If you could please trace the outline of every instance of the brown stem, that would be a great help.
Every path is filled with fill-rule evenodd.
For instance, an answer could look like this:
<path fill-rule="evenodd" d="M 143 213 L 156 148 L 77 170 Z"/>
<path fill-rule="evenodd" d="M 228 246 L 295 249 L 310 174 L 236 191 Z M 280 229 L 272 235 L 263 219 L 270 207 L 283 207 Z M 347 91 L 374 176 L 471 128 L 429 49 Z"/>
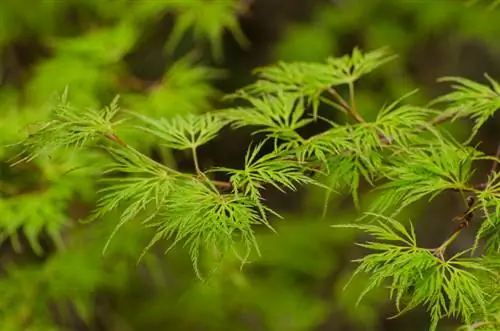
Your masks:
<path fill-rule="evenodd" d="M 346 101 L 334 88 L 330 87 L 326 90 L 339 102 L 338 109 L 347 113 L 348 113 L 355 118 L 357 122 L 361 123 L 365 122 L 364 118 L 357 112 L 355 103 L 354 92 L 354 85 L 350 82 L 349 87 L 350 106 Z M 455 115 L 453 114 L 443 116 L 443 115 L 438 116 L 429 123 L 432 125 L 438 125 L 452 118 Z M 117 143 L 122 146 L 127 147 L 128 145 L 119 137 L 113 133 L 104 134 L 109 139 Z M 231 189 L 233 185 L 229 182 L 216 180 L 209 180 L 216 186 L 225 189 Z M 385 144 L 389 144 L 393 141 L 382 134 L 379 135 L 381 142 Z M 197 173 L 201 174 L 195 150 L 193 156 Z M 454 232 L 450 238 L 460 231 L 466 226 L 459 225 L 459 228 Z M 497 157 L 500 157 L 500 143 L 497 149 Z M 495 162 L 492 167 L 492 172 L 496 170 L 497 162 Z M 485 184 L 481 184 L 475 188 L 479 188 L 481 185 L 485 187 Z M 314 169 L 316 170 L 322 168 L 318 166 Z"/>
<path fill-rule="evenodd" d="M 482 321 L 481 322 L 477 322 L 469 326 L 473 329 L 476 329 L 486 325 L 492 324 L 490 323 L 492 322 Z"/>
<path fill-rule="evenodd" d="M 335 105 L 335 108 L 339 109 L 344 112 L 351 115 L 358 123 L 366 123 L 365 119 L 357 112 L 354 91 L 354 83 L 350 81 L 348 85 L 349 87 L 349 96 L 350 104 L 345 101 L 336 90 L 331 87 L 328 88 L 327 91 L 336 98 L 340 105 Z M 378 135 L 381 142 L 385 145 L 389 145 L 392 143 L 392 139 L 390 137 L 386 137 L 382 132 L 379 132 Z"/>
<path fill-rule="evenodd" d="M 212 183 L 216 186 L 221 187 L 219 188 L 230 189 L 232 188 L 232 184 L 230 182 L 215 180 L 211 180 L 211 184 Z"/>
<path fill-rule="evenodd" d="M 467 209 L 462 216 L 453 218 L 456 220 L 461 221 L 457 227 L 448 238 L 447 240 L 442 243 L 439 247 L 434 250 L 434 254 L 443 260 L 444 260 L 444 254 L 447 248 L 450 244 L 454 242 L 463 229 L 465 229 L 469 224 L 473 217 L 473 208 L 476 201 L 473 195 L 466 198 L 467 205 Z"/>
<path fill-rule="evenodd" d="M 105 137 L 119 144 L 124 147 L 128 146 L 127 145 L 123 140 L 114 133 L 107 133 L 106 132 Z"/>
<path fill-rule="evenodd" d="M 324 98 L 324 97 L 320 99 L 322 102 L 346 114 L 349 114 L 348 110 L 346 110 L 343 106 L 336 103 L 327 98 Z"/>
<path fill-rule="evenodd" d="M 443 123 L 449 120 L 455 116 L 455 113 L 451 114 L 441 115 L 439 115 L 434 118 L 430 123 L 432 125 L 438 125 Z"/>
<path fill-rule="evenodd" d="M 495 156 L 496 158 L 493 162 L 490 170 L 490 174 L 494 174 L 496 172 L 498 165 L 498 158 L 500 158 L 500 142 L 497 148 Z M 489 182 L 485 182 L 477 185 L 474 188 L 478 190 L 483 190 L 487 187 L 488 183 Z"/>
<path fill-rule="evenodd" d="M 327 90 L 331 95 L 335 97 L 335 98 L 346 111 L 347 112 L 353 116 L 357 121 L 361 123 L 365 120 L 358 114 L 356 112 L 335 89 L 331 87 L 330 86 Z"/>
<path fill-rule="evenodd" d="M 490 172 L 491 174 L 495 173 L 498 166 L 498 159 L 500 156 L 500 142 L 497 147 L 496 153 L 495 155 L 496 159 L 494 160 L 493 161 L 492 168 L 491 166 Z"/>
<path fill-rule="evenodd" d="M 129 147 L 123 140 L 114 133 L 107 133 L 106 132 L 105 137 L 118 144 L 124 147 Z M 227 189 L 231 189 L 233 185 L 229 182 L 214 180 L 210 180 L 210 182 L 217 186 L 221 188 Z M 198 161 L 195 149 L 193 152 L 193 156 L 195 164 L 195 167 L 198 174 L 202 174 L 198 164 Z M 183 173 L 179 173 L 173 169 L 170 170 L 173 171 L 179 174 Z M 160 162 L 159 165 L 163 166 Z M 139 153 L 138 150 L 137 153 Z"/>
<path fill-rule="evenodd" d="M 331 95 L 335 97 L 340 104 L 349 114 L 355 118 L 358 123 L 364 123 L 365 121 L 363 117 L 356 111 L 354 101 L 354 95 L 353 86 L 351 83 L 349 86 L 349 92 L 351 105 L 348 104 L 345 100 L 334 88 L 330 87 L 327 90 Z"/>

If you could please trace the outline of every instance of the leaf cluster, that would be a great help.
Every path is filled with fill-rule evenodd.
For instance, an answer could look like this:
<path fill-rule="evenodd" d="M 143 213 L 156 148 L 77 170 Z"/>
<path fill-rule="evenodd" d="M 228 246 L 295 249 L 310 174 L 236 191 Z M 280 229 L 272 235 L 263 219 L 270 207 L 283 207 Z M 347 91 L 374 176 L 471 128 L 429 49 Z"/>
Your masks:
<path fill-rule="evenodd" d="M 271 94 L 283 92 L 290 93 L 301 97 L 311 103 L 316 114 L 320 102 L 326 100 L 321 97 L 324 92 L 334 87 L 341 85 L 352 84 L 362 76 L 371 72 L 378 67 L 395 58 L 386 47 L 384 48 L 369 52 L 363 52 L 356 47 L 351 54 L 340 57 L 328 57 L 324 63 L 292 62 L 292 63 L 279 62 L 278 64 L 262 68 L 255 70 L 258 78 L 256 82 L 243 89 L 252 95 Z"/>
<path fill-rule="evenodd" d="M 439 320 L 446 316 L 458 318 L 469 324 L 473 323 L 472 318 L 478 315 L 484 319 L 487 315 L 487 304 L 490 299 L 490 295 L 479 281 L 480 274 L 488 273 L 494 275 L 496 271 L 485 266 L 482 259 L 463 258 L 463 254 L 458 254 L 446 261 L 439 259 L 431 250 L 418 247 L 413 227 L 411 223 L 408 231 L 399 221 L 375 215 L 378 219 L 376 223 L 367 225 L 345 225 L 344 227 L 357 228 L 373 236 L 376 241 L 359 244 L 373 252 L 356 261 L 360 263 L 355 273 L 366 272 L 372 274 L 370 283 L 361 296 L 359 300 L 370 290 L 389 280 L 390 297 L 394 300 L 399 311 L 399 315 L 420 305 L 425 305 L 431 316 L 431 323 L 430 330 L 436 330 Z"/>
<path fill-rule="evenodd" d="M 100 110 L 90 109 L 83 111 L 74 108 L 67 103 L 67 89 L 59 102 L 56 106 L 52 113 L 52 119 L 42 123 L 37 124 L 32 132 L 20 143 L 24 148 L 26 155 L 17 162 L 28 162 L 40 156 L 48 155 L 60 149 L 72 148 L 79 149 L 89 142 L 98 138 L 107 137 L 110 139 L 116 139 L 114 132 L 116 127 L 124 120 L 116 120 L 115 117 L 119 111 L 118 104 L 118 97 L 114 99 L 110 105 Z"/>
<path fill-rule="evenodd" d="M 114 119 L 119 111 L 116 100 L 103 110 L 83 111 L 63 103 L 54 110 L 54 119 L 47 122 L 22 143 L 28 153 L 25 162 L 62 148 L 85 146 L 89 141 L 107 138 L 101 149 L 109 155 L 108 164 L 102 174 L 100 195 L 94 219 L 117 210 L 120 216 L 111 238 L 127 223 L 136 221 L 156 231 L 145 250 L 168 240 L 168 249 L 182 245 L 187 248 L 197 274 L 201 277 L 199 258 L 206 253 L 220 260 L 232 251 L 245 263 L 252 251 L 259 252 L 254 227 L 260 224 L 271 228 L 270 215 L 280 216 L 266 205 L 263 192 L 270 187 L 282 191 L 295 190 L 304 185 L 318 185 L 327 188 L 327 195 L 347 187 L 356 205 L 361 208 L 359 193 L 362 184 L 381 191 L 371 209 L 384 214 L 392 207 L 398 212 L 414 202 L 449 191 L 457 191 L 468 209 L 460 219 L 460 228 L 438 248 L 433 250 L 418 247 L 413 226 L 408 230 L 399 222 L 385 216 L 377 216 L 377 223 L 368 223 L 366 216 L 358 223 L 345 226 L 360 229 L 374 236 L 374 240 L 360 245 L 372 252 L 359 260 L 358 273 L 362 271 L 371 274 L 371 282 L 366 292 L 389 280 L 390 294 L 401 313 L 423 304 L 431 315 L 431 329 L 435 330 L 439 320 L 445 317 L 455 317 L 470 325 L 477 318 L 486 320 L 491 315 L 486 308 L 493 299 L 483 280 L 499 271 L 496 265 L 486 265 L 483 258 L 466 259 L 464 251 L 446 260 L 443 252 L 466 226 L 473 211 L 482 210 L 485 218 L 476 238 L 489 237 L 487 254 L 498 254 L 498 218 L 499 178 L 494 172 L 480 190 L 471 184 L 475 161 L 498 161 L 498 157 L 486 157 L 477 147 L 458 142 L 437 125 L 445 120 L 465 116 L 475 120 L 473 135 L 498 108 L 498 84 L 490 78 L 490 87 L 458 78 L 455 90 L 426 107 L 404 104 L 405 97 L 382 106 L 372 121 L 366 120 L 362 109 L 357 109 L 354 82 L 395 57 L 385 49 L 366 52 L 355 49 L 352 54 L 337 58 L 328 58 L 325 63 L 281 63 L 258 70 L 258 81 L 228 97 L 242 102 L 243 106 L 200 114 L 185 114 L 168 118 L 129 112 L 137 121 L 130 129 L 152 136 L 164 147 L 189 153 L 194 171 L 182 172 L 137 150 L 119 137 L 115 127 L 123 121 Z M 234 129 L 248 126 L 264 136 L 263 141 L 248 147 L 242 168 L 206 167 L 198 158 L 198 149 L 216 139 L 226 125 Z M 347 121 L 325 119 L 316 114 L 319 104 L 348 117 Z M 326 123 L 326 130 L 308 137 L 301 135 L 302 129 L 319 120 Z M 175 28 L 182 33 L 200 13 L 187 5 L 183 9 L 191 14 Z M 212 37 L 221 27 L 207 23 Z M 429 108 L 437 103 L 448 107 L 442 112 Z M 347 86 L 346 99 L 336 89 L 342 85 Z M 465 193 L 475 194 L 475 200 L 466 199 Z M 214 174 L 220 175 L 228 181 L 216 180 Z M 270 152 L 265 149 L 266 144 L 272 147 Z"/>
<path fill-rule="evenodd" d="M 482 84 L 460 77 L 444 77 L 439 81 L 452 83 L 453 92 L 444 95 L 436 99 L 433 103 L 444 103 L 448 106 L 442 115 L 446 117 L 450 117 L 454 119 L 462 117 L 468 117 L 474 120 L 474 124 L 471 139 L 477 134 L 479 129 L 500 107 L 500 84 L 486 74 L 486 77 L 490 86 Z"/>

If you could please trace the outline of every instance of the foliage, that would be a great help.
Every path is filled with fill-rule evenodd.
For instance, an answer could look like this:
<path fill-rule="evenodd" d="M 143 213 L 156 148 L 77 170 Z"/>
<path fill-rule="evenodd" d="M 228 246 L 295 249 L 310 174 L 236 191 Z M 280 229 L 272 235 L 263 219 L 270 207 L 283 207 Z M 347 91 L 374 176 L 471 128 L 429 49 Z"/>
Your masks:
<path fill-rule="evenodd" d="M 488 220 L 493 217 L 484 201 L 497 199 L 488 183 L 482 191 L 470 185 L 473 161 L 488 158 L 471 146 L 456 142 L 445 132 L 433 127 L 442 121 L 436 110 L 401 104 L 402 100 L 383 107 L 374 122 L 367 122 L 356 108 L 353 82 L 393 57 L 379 50 L 366 53 L 355 50 L 352 56 L 329 60 L 327 66 L 318 68 L 323 74 L 308 78 L 307 83 L 331 92 L 331 102 L 355 119 L 355 124 L 331 123 L 330 129 L 306 140 L 296 131 L 317 119 L 306 114 L 303 99 L 311 96 L 303 88 L 304 78 L 282 72 L 283 64 L 263 70 L 276 76 L 270 80 L 259 80 L 251 86 L 252 96 L 242 92 L 236 95 L 249 103 L 247 107 L 227 110 L 216 114 L 193 115 L 164 119 L 135 114 L 146 125 L 133 127 L 156 136 L 168 148 L 191 151 L 196 174 L 183 173 L 152 160 L 119 138 L 110 120 L 118 111 L 116 103 L 100 112 L 91 111 L 78 122 L 77 110 L 65 107 L 56 121 L 49 121 L 22 144 L 30 155 L 39 156 L 51 152 L 46 146 L 80 148 L 86 140 L 94 135 L 106 137 L 115 147 L 105 147 L 115 158 L 107 173 L 115 173 L 114 178 L 106 181 L 97 215 L 114 210 L 122 202 L 128 203 L 114 232 L 145 209 L 145 218 L 142 223 L 156 228 L 156 233 L 147 248 L 165 239 L 174 238 L 172 245 L 182 243 L 187 246 L 198 275 L 200 251 L 206 251 L 221 259 L 242 243 L 245 248 L 243 263 L 257 246 L 253 225 L 260 223 L 268 224 L 266 213 L 272 210 L 262 203 L 261 191 L 268 185 L 282 189 L 295 189 L 295 184 L 314 183 L 306 174 L 310 169 L 331 169 L 336 173 L 335 180 L 348 183 L 353 194 L 357 197 L 360 178 L 365 178 L 373 186 L 384 190 L 373 206 L 374 211 L 383 212 L 390 206 L 399 206 L 398 211 L 426 196 L 433 197 L 447 190 L 477 194 Z M 460 220 L 460 228 L 436 250 L 418 248 L 413 227 L 408 232 L 401 223 L 386 217 L 381 217 L 375 225 L 348 225 L 371 233 L 376 241 L 361 245 L 375 252 L 361 259 L 357 272 L 371 272 L 371 282 L 366 291 L 380 285 L 387 278 L 391 279 L 390 294 L 401 313 L 421 305 L 426 306 L 431 315 L 431 331 L 442 317 L 455 317 L 470 325 L 475 317 L 486 320 L 489 296 L 480 281 L 481 274 L 495 274 L 497 270 L 484 265 L 482 258 L 466 259 L 463 251 L 446 260 L 444 256 L 448 246 L 466 226 L 475 207 L 474 197 L 464 198 L 467 210 Z M 262 144 L 248 150 L 243 170 L 226 168 L 202 169 L 198 163 L 197 149 L 217 136 L 220 129 L 229 122 L 236 128 L 243 126 L 259 126 L 267 138 L 274 141 L 274 150 L 260 157 Z M 437 101 L 453 101 L 452 105 L 443 112 L 448 119 L 466 107 L 471 118 L 488 118 L 497 107 L 497 95 L 482 99 L 476 91 L 487 91 L 483 84 L 467 82 Z M 349 86 L 349 101 L 344 100 L 333 88 L 341 83 Z M 212 171 L 226 172 L 230 182 L 214 181 L 209 176 Z M 325 150 L 322 145 L 323 135 L 343 148 Z M 324 76 L 334 76 L 328 66 L 343 78 L 320 85 Z M 300 62 L 286 66 L 291 73 L 304 67 Z M 302 153 L 304 148 L 322 153 Z M 407 301 L 406 308 L 400 309 L 403 300 Z M 480 119 L 474 130 L 484 122 Z M 498 84 L 490 78 L 493 87 Z M 296 91 L 287 87 L 296 85 Z M 318 88 L 313 94 L 323 92 Z"/>
<path fill-rule="evenodd" d="M 166 46 L 171 50 L 177 45 L 184 34 L 192 27 L 195 40 L 211 40 L 213 54 L 220 59 L 222 56 L 222 36 L 225 29 L 229 30 L 240 43 L 244 44 L 246 40 L 240 29 L 237 18 L 234 14 L 239 11 L 244 10 L 242 2 L 227 0 L 204 2 L 197 0 L 188 2 L 175 0 L 171 4 L 179 15 L 174 27 L 169 41 Z"/>
<path fill-rule="evenodd" d="M 227 96 L 226 100 L 239 102 L 233 107 L 213 111 L 213 103 L 220 95 L 211 81 L 222 77 L 220 71 L 192 56 L 173 56 L 191 38 L 199 52 L 207 41 L 216 60 L 222 57 L 222 36 L 226 30 L 244 44 L 237 20 L 245 1 L 175 1 L 113 2 L 89 1 L 86 5 L 60 2 L 36 3 L 37 9 L 54 17 L 74 6 L 97 17 L 92 29 L 79 26 L 65 34 L 49 24 L 43 26 L 26 11 L 18 9 L 21 20 L 0 20 L 13 32 L 11 37 L 0 28 L 0 43 L 7 45 L 28 25 L 33 32 L 29 37 L 45 42 L 52 55 L 34 64 L 24 92 L 4 88 L 0 141 L 10 147 L 0 151 L 0 231 L 18 253 L 28 248 L 45 260 L 37 263 L 2 263 L 0 286 L 0 328 L 7 330 L 57 330 L 59 325 L 81 320 L 91 327 L 98 293 L 119 293 L 115 305 L 123 311 L 134 311 L 138 329 L 166 327 L 158 316 L 168 316 L 178 328 L 234 329 L 234 318 L 258 320 L 264 330 L 310 330 L 329 318 L 331 304 L 312 295 L 309 280 L 323 285 L 341 262 L 331 251 L 342 251 L 352 240 L 345 230 L 362 230 L 374 239 L 359 245 L 369 252 L 361 258 L 355 274 L 366 286 L 355 308 L 356 290 L 332 294 L 343 299 L 336 309 L 350 315 L 358 308 L 364 328 L 374 327 L 376 305 L 382 303 L 385 283 L 400 315 L 422 305 L 431 316 L 430 330 L 435 330 L 442 319 L 453 318 L 463 324 L 462 330 L 499 330 L 498 255 L 500 245 L 498 156 L 489 156 L 471 143 L 485 123 L 493 117 L 500 104 L 499 82 L 487 75 L 485 84 L 460 77 L 442 78 L 453 90 L 426 105 L 415 105 L 409 98 L 427 99 L 425 93 L 407 92 L 415 88 L 394 72 L 401 64 L 387 47 L 364 52 L 357 46 L 350 54 L 336 57 L 328 54 L 316 61 L 284 61 L 256 70 L 256 81 Z M 302 192 L 305 185 L 309 193 L 319 187 L 326 190 L 325 208 L 339 202 L 347 188 L 358 210 L 365 210 L 363 192 L 372 187 L 376 197 L 368 213 L 328 232 L 329 219 L 283 217 L 267 198 L 273 189 L 281 193 Z M 454 191 L 463 202 L 464 213 L 454 218 L 457 228 L 438 248 L 419 247 L 413 225 L 394 220 L 415 203 L 424 202 Z M 134 77 L 127 58 L 151 24 L 167 13 L 175 18 L 169 40 L 163 45 L 171 63 L 150 82 Z M 245 126 L 262 140 L 247 147 L 241 167 L 230 167 L 201 161 L 201 150 Z M 369 97 L 370 108 L 363 103 L 364 83 L 376 81 L 384 72 L 391 77 L 392 102 Z M 473 245 L 455 254 L 448 249 L 467 228 L 474 215 L 480 222 Z M 470 119 L 473 124 L 469 139 L 463 142 L 440 125 L 458 118 Z M 331 21 L 324 10 L 322 24 L 355 24 L 382 2 L 373 1 L 362 10 Z M 424 31 L 449 21 L 425 9 L 418 12 L 417 23 Z M 472 183 L 477 162 L 493 162 L 487 181 L 478 185 Z M 198 277 L 207 277 L 208 284 L 190 282 L 183 256 L 187 252 Z M 161 261 L 175 261 L 160 270 L 151 268 L 156 249 L 169 252 Z M 371 47 L 385 30 L 378 25 L 370 26 Z M 138 280 L 133 264 L 147 267 L 148 278 Z M 170 153 L 189 159 L 191 167 L 177 166 Z M 48 95 L 70 86 L 57 101 L 47 104 Z M 149 291 L 154 275 L 169 282 Z M 350 219 L 335 208 L 336 223 Z M 1 3 L 0 14 L 18 7 Z M 115 328 L 134 328 L 109 319 Z M 77 226 L 75 219 L 100 222 Z M 444 6 L 449 14 L 452 6 L 436 2 L 431 8 Z M 394 38 L 396 46 L 409 42 L 407 38 Z M 410 48 L 397 49 L 406 57 Z M 107 107 L 101 105 L 120 93 Z M 323 128 L 310 135 L 310 127 Z M 241 272 L 241 265 L 253 262 Z M 488 39 L 477 30 L 471 32 Z"/>
<path fill-rule="evenodd" d="M 381 285 L 385 279 L 391 279 L 390 290 L 390 297 L 394 299 L 400 314 L 423 304 L 431 314 L 431 330 L 436 329 L 438 321 L 445 316 L 457 317 L 469 324 L 473 323 L 472 316 L 475 312 L 479 318 L 487 318 L 486 308 L 490 296 L 481 285 L 476 274 L 479 272 L 495 274 L 495 270 L 484 267 L 481 259 L 461 259 L 459 254 L 445 261 L 441 260 L 431 250 L 418 247 L 413 227 L 410 222 L 410 232 L 397 221 L 384 217 L 374 225 L 346 225 L 351 227 L 355 227 L 370 233 L 378 242 L 370 242 L 360 245 L 375 252 L 359 260 L 360 264 L 355 274 L 362 271 L 372 273 L 372 281 L 363 294 L 375 287 Z M 401 307 L 401 300 L 407 300 L 406 307 Z"/>

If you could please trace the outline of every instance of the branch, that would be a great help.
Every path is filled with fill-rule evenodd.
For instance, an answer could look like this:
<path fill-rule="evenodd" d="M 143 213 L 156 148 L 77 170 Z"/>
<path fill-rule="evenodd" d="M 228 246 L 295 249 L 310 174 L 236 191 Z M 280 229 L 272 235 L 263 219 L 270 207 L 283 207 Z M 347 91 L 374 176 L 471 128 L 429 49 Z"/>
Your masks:
<path fill-rule="evenodd" d="M 500 141 L 498 145 L 496 151 L 495 158 L 492 162 L 492 165 L 489 174 L 495 174 L 498 166 L 498 162 L 500 157 Z M 478 190 L 484 190 L 488 184 L 486 181 L 475 186 L 474 188 Z"/>
<path fill-rule="evenodd" d="M 469 224 L 473 217 L 473 209 L 475 202 L 474 196 L 469 196 L 466 200 L 467 206 L 467 210 L 462 216 L 456 217 L 453 220 L 460 221 L 459 225 L 445 242 L 441 246 L 436 249 L 434 253 L 438 256 L 444 261 L 444 253 L 446 249 L 458 236 L 464 228 L 468 227 Z M 499 143 L 496 151 L 495 158 L 492 165 L 490 170 L 490 174 L 495 173 L 498 166 L 498 159 L 500 156 L 500 143 Z M 474 189 L 480 190 L 484 190 L 487 186 L 487 182 L 475 186 Z M 432 123 L 440 123 L 444 122 L 444 117 L 438 117 L 439 121 L 436 120 Z M 447 120 L 453 116 L 446 116 Z M 474 192 L 474 190 L 470 190 L 468 191 Z"/>
<path fill-rule="evenodd" d="M 470 328 L 475 329 L 477 329 L 483 326 L 485 326 L 491 324 L 491 322 L 483 321 L 479 322 L 477 322 L 471 325 L 470 324 Z"/>
<path fill-rule="evenodd" d="M 134 150 L 137 154 L 143 154 L 124 142 L 121 138 L 114 133 L 105 133 L 104 136 L 115 143 L 119 144 L 120 146 L 130 148 Z M 229 182 L 215 180 L 211 180 L 203 176 L 196 176 L 194 177 L 200 179 L 198 178 L 202 177 L 209 181 L 216 186 L 225 189 L 231 189 L 233 185 Z M 198 175 L 202 173 L 199 167 L 196 152 L 194 149 L 193 155 L 196 171 Z M 174 172 L 179 175 L 182 175 L 192 177 L 190 174 L 185 174 L 173 169 L 169 168 L 164 165 L 160 163 L 156 162 L 162 167 L 166 168 L 170 171 Z"/>
<path fill-rule="evenodd" d="M 107 138 L 116 143 L 117 143 L 123 147 L 127 147 L 127 144 L 120 138 L 114 133 L 106 133 L 105 136 Z"/>
<path fill-rule="evenodd" d="M 320 97 L 321 102 L 322 102 L 346 114 L 349 114 L 348 110 L 346 110 L 343 106 L 336 103 L 325 97 Z"/>
<path fill-rule="evenodd" d="M 443 256 L 446 249 L 458 236 L 464 228 L 468 227 L 469 224 L 473 217 L 473 208 L 475 204 L 476 200 L 474 196 L 469 196 L 466 200 L 467 205 L 467 209 L 465 213 L 461 216 L 453 218 L 456 221 L 461 221 L 457 227 L 447 240 L 439 247 L 433 252 L 438 256 L 443 260 L 445 260 Z M 492 165 L 490 170 L 490 174 L 495 173 L 498 166 L 498 159 L 500 156 L 500 143 L 499 143 L 496 151 L 495 158 Z M 486 182 L 475 186 L 473 189 L 484 190 L 487 185 Z M 436 118 L 440 120 L 434 120 L 433 123 L 440 123 L 444 122 L 444 117 Z M 453 116 L 446 116 L 447 120 Z"/>
<path fill-rule="evenodd" d="M 221 188 L 227 189 L 231 189 L 232 188 L 232 184 L 230 182 L 215 180 L 210 180 L 213 184 Z"/>
<path fill-rule="evenodd" d="M 493 161 L 492 168 L 491 166 L 490 172 L 491 174 L 495 173 L 498 165 L 498 159 L 500 156 L 500 142 L 497 147 L 496 153 L 495 155 L 496 159 L 494 160 Z"/>
<path fill-rule="evenodd" d="M 338 104 L 327 102 L 328 99 L 322 101 L 340 110 L 341 111 L 350 115 L 359 123 L 366 123 L 365 119 L 357 112 L 356 107 L 354 93 L 354 84 L 349 82 L 349 94 L 350 104 L 332 87 L 328 87 L 326 90 L 340 103 Z M 436 126 L 445 122 L 453 118 L 456 113 L 450 113 L 452 114 L 439 115 L 434 118 L 429 124 L 433 126 Z M 392 144 L 392 139 L 387 137 L 381 133 L 379 133 L 379 138 L 383 144 Z M 419 127 L 418 130 L 425 130 L 427 127 Z M 500 155 L 500 144 L 497 151 L 499 157 Z"/>
<path fill-rule="evenodd" d="M 455 116 L 455 113 L 451 114 L 441 115 L 439 115 L 432 120 L 430 124 L 433 125 L 438 125 L 443 123 L 449 120 Z"/>
<path fill-rule="evenodd" d="M 476 200 L 474 196 L 470 196 L 466 198 L 467 205 L 467 209 L 463 215 L 454 218 L 455 221 L 461 221 L 457 227 L 443 244 L 434 250 L 434 254 L 444 261 L 444 254 L 447 248 L 451 243 L 455 241 L 455 240 L 464 228 L 468 227 L 468 226 L 473 217 L 474 207 Z"/>
<path fill-rule="evenodd" d="M 353 88 L 351 83 L 349 86 L 351 105 L 348 104 L 345 100 L 336 90 L 331 87 L 330 86 L 327 90 L 331 95 L 335 97 L 340 104 L 346 111 L 347 112 L 355 118 L 358 123 L 364 123 L 365 121 L 363 117 L 356 111 L 354 101 L 354 93 Z"/>
<path fill-rule="evenodd" d="M 195 170 L 198 175 L 202 173 L 202 171 L 200 169 L 198 159 L 196 148 L 197 147 L 192 147 L 192 151 L 193 161 L 195 169 Z"/>

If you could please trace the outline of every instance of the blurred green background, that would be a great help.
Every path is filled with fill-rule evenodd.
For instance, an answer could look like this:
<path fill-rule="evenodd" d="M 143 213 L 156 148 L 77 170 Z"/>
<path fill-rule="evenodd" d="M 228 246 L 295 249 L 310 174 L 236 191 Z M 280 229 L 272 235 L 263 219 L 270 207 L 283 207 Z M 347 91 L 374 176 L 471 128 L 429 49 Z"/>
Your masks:
<path fill-rule="evenodd" d="M 11 168 L 9 161 L 20 151 L 12 145 L 30 132 L 30 123 L 47 119 L 54 100 L 68 86 L 70 101 L 80 107 L 103 107 L 119 93 L 121 107 L 162 118 L 190 112 L 204 112 L 227 105 L 219 97 L 252 82 L 252 69 L 279 61 L 322 61 L 328 56 L 341 56 L 357 46 L 367 51 L 388 45 L 400 57 L 360 82 L 357 107 L 369 119 L 385 104 L 418 87 L 421 91 L 411 101 L 422 104 L 447 90 L 435 80 L 441 76 L 456 75 L 483 82 L 485 71 L 495 79 L 500 77 L 500 6 L 495 9 L 494 1 L 414 0 L 107 0 L 0 0 L 0 232 L 4 240 L 0 247 L 0 331 L 95 330 L 262 330 L 291 331 L 314 330 L 425 330 L 429 324 L 425 311 L 413 311 L 396 319 L 386 319 L 396 312 L 384 288 L 373 291 L 356 307 L 356 299 L 365 286 L 366 276 L 360 275 L 344 290 L 354 266 L 350 261 L 363 254 L 354 244 L 354 232 L 330 228 L 329 224 L 348 222 L 358 216 L 348 193 L 330 198 L 327 216 L 321 217 L 325 193 L 308 188 L 292 193 L 266 192 L 268 203 L 282 212 L 284 220 L 272 220 L 278 234 L 256 228 L 263 255 L 240 269 L 239 260 L 226 260 L 204 283 L 195 277 L 187 252 L 180 247 L 163 256 L 166 242 L 136 266 L 137 259 L 152 234 L 138 224 L 130 223 L 118 233 L 104 257 L 102 248 L 118 220 L 115 214 L 86 225 L 80 222 L 95 207 L 98 170 L 68 170 L 98 163 L 102 156 L 90 151 L 70 155 L 64 152 Z M 417 221 L 417 235 L 425 247 L 439 244 L 454 227 L 449 221 L 456 205 L 454 197 L 442 196 L 431 204 L 421 202 L 406 214 Z M 240 167 L 251 136 L 249 131 L 226 132 L 200 151 L 201 164 Z M 167 159 L 183 170 L 192 170 L 190 156 L 161 149 L 155 140 L 124 131 L 127 140 L 154 157 Z M 485 126 L 478 137 L 481 149 L 490 153 L 496 149 L 500 124 L 495 119 Z M 465 134 L 469 123 L 448 125 L 459 137 Z M 455 243 L 457 250 L 474 239 L 472 230 Z M 456 321 L 443 321 L 439 330 L 453 330 L 458 325 Z M 374 194 L 363 188 L 362 204 Z M 320 109 L 322 116 L 336 118 L 325 109 Z M 477 176 L 485 175 L 481 164 Z"/>

